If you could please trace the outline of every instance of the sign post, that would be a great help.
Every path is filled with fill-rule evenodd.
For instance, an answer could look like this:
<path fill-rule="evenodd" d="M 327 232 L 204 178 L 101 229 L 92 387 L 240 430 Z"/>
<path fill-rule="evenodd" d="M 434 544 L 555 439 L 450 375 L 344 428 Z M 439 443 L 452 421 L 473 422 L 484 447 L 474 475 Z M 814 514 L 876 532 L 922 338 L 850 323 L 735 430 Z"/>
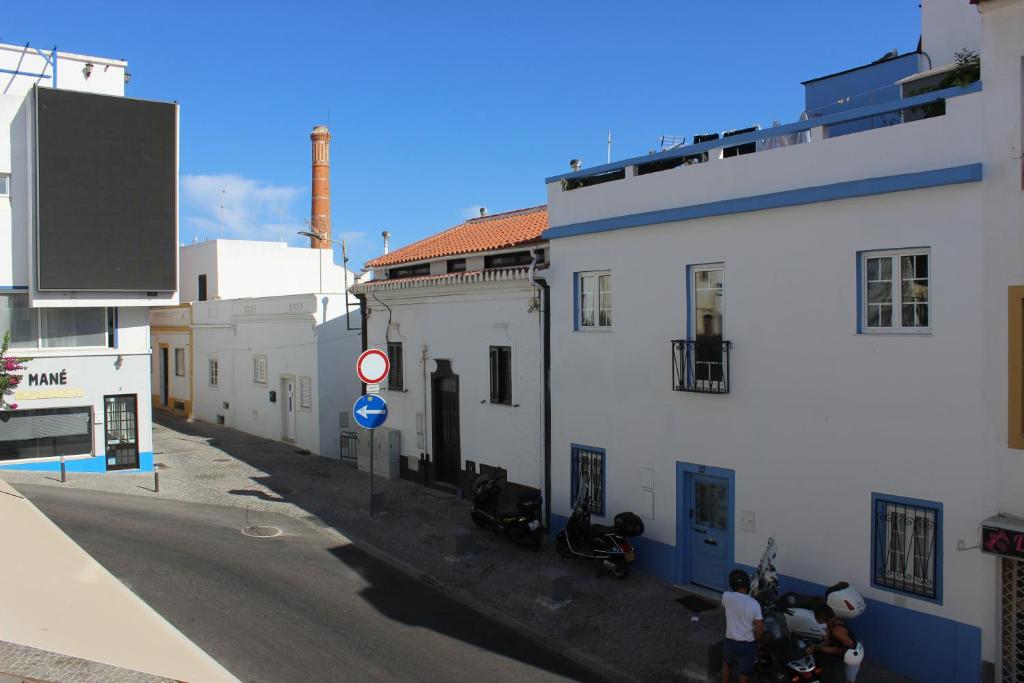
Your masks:
<path fill-rule="evenodd" d="M 353 417 L 357 424 L 370 432 L 370 490 L 369 513 L 372 518 L 374 512 L 374 494 L 373 490 L 374 478 L 375 443 L 373 431 L 386 421 L 388 413 L 387 402 L 370 388 L 375 387 L 387 377 L 390 369 L 390 363 L 386 354 L 380 350 L 371 348 L 366 350 L 359 356 L 356 366 L 357 375 L 361 382 L 368 385 L 368 392 L 357 399 L 353 407 Z"/>

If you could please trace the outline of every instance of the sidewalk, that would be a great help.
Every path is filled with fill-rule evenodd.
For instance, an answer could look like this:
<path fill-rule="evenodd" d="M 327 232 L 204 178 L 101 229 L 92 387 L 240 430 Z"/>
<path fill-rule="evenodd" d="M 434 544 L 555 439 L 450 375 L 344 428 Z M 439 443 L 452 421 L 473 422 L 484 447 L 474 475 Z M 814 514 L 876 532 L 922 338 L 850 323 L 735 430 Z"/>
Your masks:
<path fill-rule="evenodd" d="M 238 682 L 234 677 L 116 579 L 6 482 L 0 480 L 0 547 L 4 561 L 0 563 L 0 673 L 39 676 L 60 675 L 55 680 L 71 680 L 71 672 L 96 671 L 88 662 L 102 663 L 122 670 L 114 680 L 153 680 L 157 677 L 199 683 Z M 133 672 L 147 672 L 151 677 L 134 677 Z M 36 653 L 28 653 L 18 645 L 36 649 Z"/>
<path fill-rule="evenodd" d="M 251 524 L 258 524 L 260 510 L 286 514 L 331 527 L 462 600 L 520 626 L 548 644 L 561 647 L 605 675 L 616 671 L 622 679 L 658 681 L 706 680 L 711 649 L 725 631 L 720 608 L 696 614 L 674 600 L 687 594 L 659 580 L 635 571 L 625 582 L 597 574 L 595 566 L 560 559 L 548 538 L 538 554 L 514 546 L 495 534 L 477 529 L 470 520 L 466 501 L 404 481 L 374 481 L 375 491 L 385 491 L 384 513 L 368 518 L 369 477 L 348 463 L 297 453 L 295 447 L 216 426 L 161 416 L 154 426 L 155 457 L 160 478 L 160 493 L 153 493 L 154 475 L 71 475 L 64 485 L 40 473 L 4 472 L 6 480 L 103 490 L 246 508 Z M 543 574 L 556 569 L 571 574 L 573 602 L 553 611 L 536 600 Z M 444 537 L 450 531 L 471 529 L 477 552 L 465 559 L 449 560 L 443 555 Z M 907 680 L 866 665 L 860 681 L 894 683 Z"/>

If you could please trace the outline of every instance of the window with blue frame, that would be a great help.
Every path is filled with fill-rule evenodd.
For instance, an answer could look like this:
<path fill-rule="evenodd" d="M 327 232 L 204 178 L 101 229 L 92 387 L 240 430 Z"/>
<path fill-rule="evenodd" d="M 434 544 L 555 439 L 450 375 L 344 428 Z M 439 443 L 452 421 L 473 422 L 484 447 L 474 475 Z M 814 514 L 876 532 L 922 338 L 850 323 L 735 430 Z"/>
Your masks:
<path fill-rule="evenodd" d="M 872 498 L 872 586 L 941 603 L 941 541 L 942 503 L 873 493 Z"/>
<path fill-rule="evenodd" d="M 571 461 L 572 465 L 571 490 L 571 498 L 574 506 L 578 503 L 584 503 L 592 515 L 605 516 L 605 450 L 573 444 Z"/>

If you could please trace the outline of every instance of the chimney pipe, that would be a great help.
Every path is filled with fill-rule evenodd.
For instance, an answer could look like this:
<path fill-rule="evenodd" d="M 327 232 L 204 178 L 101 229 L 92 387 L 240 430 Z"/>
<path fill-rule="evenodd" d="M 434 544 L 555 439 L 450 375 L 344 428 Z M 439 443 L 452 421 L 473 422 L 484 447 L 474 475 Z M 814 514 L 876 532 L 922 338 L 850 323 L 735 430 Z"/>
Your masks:
<path fill-rule="evenodd" d="M 312 143 L 312 198 L 310 231 L 319 236 L 311 239 L 311 248 L 318 249 L 331 249 L 330 198 L 329 161 L 329 145 L 331 137 L 327 126 L 319 125 L 314 128 L 310 136 Z"/>
<path fill-rule="evenodd" d="M 389 253 L 389 241 L 391 236 L 390 232 L 385 230 L 381 233 L 383 240 L 383 252 L 385 255 Z"/>
<path fill-rule="evenodd" d="M 487 208 L 485 207 L 480 207 L 479 212 L 480 217 L 483 217 L 487 215 Z"/>
<path fill-rule="evenodd" d="M 570 167 L 572 171 L 579 171 L 582 166 L 582 161 L 579 159 L 572 159 L 569 163 Z"/>

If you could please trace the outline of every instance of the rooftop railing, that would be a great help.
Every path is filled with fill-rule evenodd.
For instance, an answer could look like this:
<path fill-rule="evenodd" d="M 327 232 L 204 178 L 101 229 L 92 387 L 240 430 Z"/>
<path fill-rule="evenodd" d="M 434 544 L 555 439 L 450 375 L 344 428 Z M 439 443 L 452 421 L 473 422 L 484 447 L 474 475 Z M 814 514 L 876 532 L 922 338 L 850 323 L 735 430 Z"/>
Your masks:
<path fill-rule="evenodd" d="M 883 120 L 885 125 L 894 125 L 945 114 L 944 102 L 948 99 L 981 91 L 982 83 L 978 81 L 963 87 L 957 86 L 883 103 L 852 109 L 802 121 L 674 148 L 658 153 L 641 156 L 546 178 L 547 183 L 561 182 L 564 191 L 620 180 L 626 178 L 628 167 L 634 166 L 634 174 L 645 175 L 705 161 L 712 155 L 721 155 L 726 148 L 735 148 L 746 143 L 762 144 L 769 139 L 804 135 L 813 140 L 818 138 L 810 132 L 822 128 L 821 138 L 828 139 L 829 127 L 865 120 Z"/>

